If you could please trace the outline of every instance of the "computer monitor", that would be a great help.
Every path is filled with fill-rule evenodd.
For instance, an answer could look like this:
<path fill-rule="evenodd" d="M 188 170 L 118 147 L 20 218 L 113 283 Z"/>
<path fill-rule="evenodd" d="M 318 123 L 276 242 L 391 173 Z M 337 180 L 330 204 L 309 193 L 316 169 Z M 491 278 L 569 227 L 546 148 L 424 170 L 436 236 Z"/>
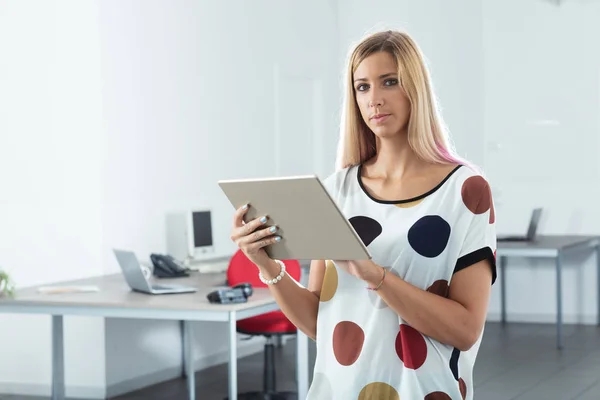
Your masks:
<path fill-rule="evenodd" d="M 190 251 L 194 258 L 199 258 L 204 254 L 214 252 L 213 244 L 212 223 L 211 210 L 195 210 L 191 212 L 191 221 L 192 225 L 191 230 L 192 234 L 191 236 Z"/>
<path fill-rule="evenodd" d="M 212 214 L 210 209 L 195 209 L 178 212 L 172 212 L 167 214 L 166 231 L 167 229 L 167 250 L 168 254 L 179 260 L 191 262 L 205 258 L 214 252 L 212 221 Z"/>

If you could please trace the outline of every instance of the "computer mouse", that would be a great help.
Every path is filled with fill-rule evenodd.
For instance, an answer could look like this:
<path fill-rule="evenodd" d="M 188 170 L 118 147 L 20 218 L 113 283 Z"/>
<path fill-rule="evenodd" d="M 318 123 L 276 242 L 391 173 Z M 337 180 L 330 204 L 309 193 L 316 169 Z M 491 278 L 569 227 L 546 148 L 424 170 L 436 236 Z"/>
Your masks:
<path fill-rule="evenodd" d="M 253 291 L 252 285 L 249 283 L 240 283 L 232 287 L 235 289 L 238 289 L 236 288 L 242 289 L 242 290 L 247 298 L 248 297 L 252 295 Z"/>

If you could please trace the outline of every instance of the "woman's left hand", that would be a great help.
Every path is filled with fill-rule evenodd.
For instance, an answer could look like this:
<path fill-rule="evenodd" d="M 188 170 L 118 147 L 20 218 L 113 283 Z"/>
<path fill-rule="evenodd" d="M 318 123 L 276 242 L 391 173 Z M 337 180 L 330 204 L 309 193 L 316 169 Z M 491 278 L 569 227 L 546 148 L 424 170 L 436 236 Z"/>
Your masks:
<path fill-rule="evenodd" d="M 349 261 L 341 260 L 335 260 L 335 262 L 338 266 L 357 278 L 367 282 L 371 286 L 377 286 L 383 277 L 383 268 L 370 260 L 353 260 Z"/>

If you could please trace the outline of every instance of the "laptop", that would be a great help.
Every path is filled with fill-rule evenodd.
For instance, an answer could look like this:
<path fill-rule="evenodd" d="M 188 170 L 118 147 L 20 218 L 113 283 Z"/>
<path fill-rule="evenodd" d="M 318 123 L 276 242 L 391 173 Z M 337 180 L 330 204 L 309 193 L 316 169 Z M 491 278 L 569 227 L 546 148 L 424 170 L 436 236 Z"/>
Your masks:
<path fill-rule="evenodd" d="M 146 278 L 142 270 L 142 268 L 136 256 L 133 252 L 124 250 L 113 249 L 114 253 L 121 268 L 126 281 L 132 290 L 139 292 L 150 294 L 168 294 L 189 293 L 196 292 L 197 288 L 178 285 L 152 285 Z"/>
<path fill-rule="evenodd" d="M 542 212 L 542 208 L 537 208 L 533 210 L 526 236 L 520 235 L 502 235 L 497 237 L 497 241 L 513 241 L 527 242 L 534 241 L 536 237 L 538 227 Z"/>

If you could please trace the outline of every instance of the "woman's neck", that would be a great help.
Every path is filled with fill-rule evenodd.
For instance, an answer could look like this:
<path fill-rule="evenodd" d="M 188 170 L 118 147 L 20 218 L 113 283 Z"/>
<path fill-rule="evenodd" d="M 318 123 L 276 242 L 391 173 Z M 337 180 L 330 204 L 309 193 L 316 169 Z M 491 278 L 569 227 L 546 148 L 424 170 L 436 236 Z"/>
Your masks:
<path fill-rule="evenodd" d="M 416 155 L 408 143 L 407 135 L 400 135 L 396 137 L 384 139 L 377 138 L 377 154 L 367 164 L 370 176 L 381 178 L 385 180 L 392 179 L 401 179 L 406 176 L 415 174 L 427 164 Z"/>

